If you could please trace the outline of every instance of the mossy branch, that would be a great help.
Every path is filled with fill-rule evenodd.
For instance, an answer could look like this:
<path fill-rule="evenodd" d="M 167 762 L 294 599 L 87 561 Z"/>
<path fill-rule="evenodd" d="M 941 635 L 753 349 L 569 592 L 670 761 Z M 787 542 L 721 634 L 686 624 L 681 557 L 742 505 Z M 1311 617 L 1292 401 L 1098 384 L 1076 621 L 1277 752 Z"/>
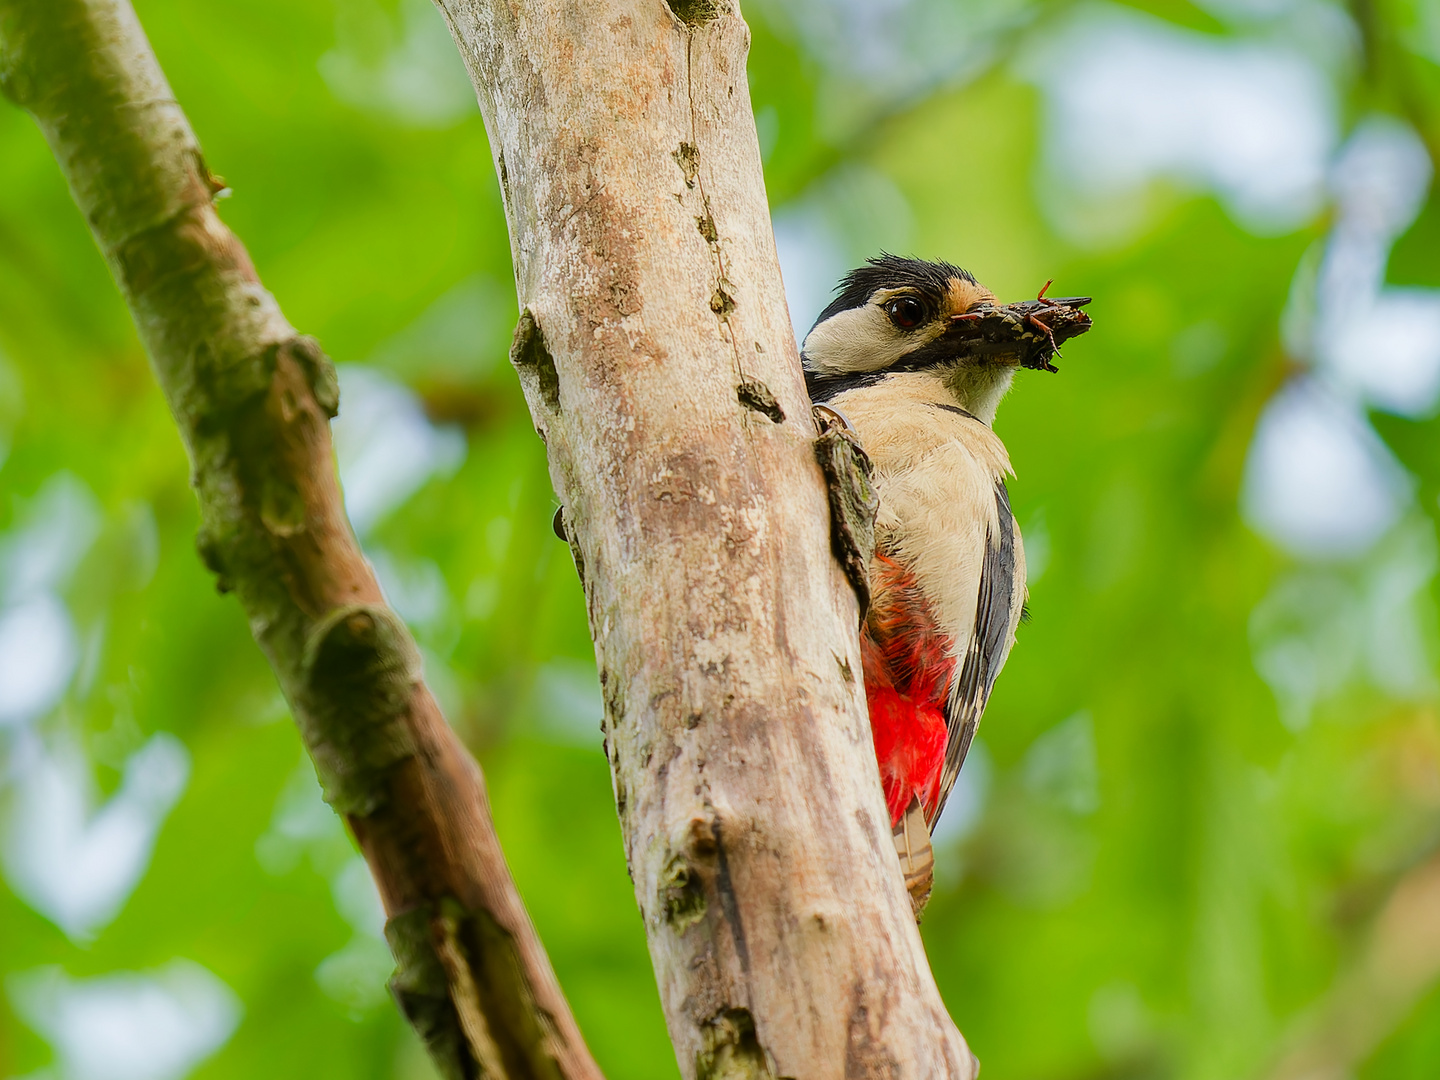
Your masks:
<path fill-rule="evenodd" d="M 599 1078 L 512 881 L 496 838 L 479 769 L 453 734 L 421 679 L 416 646 L 402 622 L 388 610 L 343 512 L 327 423 L 339 406 L 334 370 L 315 342 L 295 332 L 262 285 L 242 244 L 217 216 L 211 199 L 219 188 L 127 0 L 0 0 L 0 90 L 37 119 L 128 304 L 190 455 L 202 516 L 199 550 L 222 590 L 236 593 L 290 703 L 332 806 L 346 817 L 372 868 L 389 918 L 389 937 L 400 965 L 393 989 L 447 1077 Z"/>

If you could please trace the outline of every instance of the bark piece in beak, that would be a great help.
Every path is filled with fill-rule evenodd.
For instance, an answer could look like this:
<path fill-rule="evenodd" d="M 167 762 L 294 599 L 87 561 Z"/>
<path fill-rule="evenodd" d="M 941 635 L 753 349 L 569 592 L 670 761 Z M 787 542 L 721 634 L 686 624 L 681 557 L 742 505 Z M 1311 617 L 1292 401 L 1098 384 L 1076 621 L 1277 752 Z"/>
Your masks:
<path fill-rule="evenodd" d="M 1058 354 L 1060 344 L 1087 331 L 1093 325 L 1089 315 L 1081 310 L 1093 298 L 1081 297 L 1048 299 L 1042 298 L 1002 305 L 985 305 L 952 317 L 947 338 L 956 343 L 956 355 L 962 358 L 1011 360 L 1024 368 L 1056 371 L 1050 359 Z"/>

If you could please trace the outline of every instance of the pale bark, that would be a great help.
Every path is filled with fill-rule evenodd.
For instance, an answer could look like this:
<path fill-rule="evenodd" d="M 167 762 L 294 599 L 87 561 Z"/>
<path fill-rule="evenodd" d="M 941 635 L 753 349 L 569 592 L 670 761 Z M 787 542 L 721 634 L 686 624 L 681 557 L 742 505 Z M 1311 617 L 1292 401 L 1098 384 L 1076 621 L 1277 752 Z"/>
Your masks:
<path fill-rule="evenodd" d="M 242 245 L 217 216 L 210 200 L 217 186 L 127 0 L 0 0 L 0 89 L 36 117 L 129 305 L 189 451 L 203 521 L 199 547 L 222 589 L 235 591 L 293 709 L 331 804 L 344 814 L 371 866 L 388 915 L 387 933 L 400 963 L 393 988 L 445 1077 L 599 1079 L 589 1055 L 503 861 L 478 767 L 449 728 L 419 674 L 418 652 L 402 622 L 389 611 L 345 517 L 335 474 L 328 423 L 338 403 L 334 369 L 312 340 L 299 336 L 261 285 Z"/>
<path fill-rule="evenodd" d="M 549 463 L 584 587 L 606 706 L 605 740 L 628 857 L 671 1035 L 685 1077 L 971 1077 L 976 1066 L 936 990 L 902 882 L 875 767 L 860 675 L 855 595 L 830 551 L 828 503 L 815 457 L 813 427 L 778 270 L 745 74 L 748 29 L 731 5 L 700 0 L 439 0 L 477 87 L 508 214 L 522 317 L 513 354 Z"/>

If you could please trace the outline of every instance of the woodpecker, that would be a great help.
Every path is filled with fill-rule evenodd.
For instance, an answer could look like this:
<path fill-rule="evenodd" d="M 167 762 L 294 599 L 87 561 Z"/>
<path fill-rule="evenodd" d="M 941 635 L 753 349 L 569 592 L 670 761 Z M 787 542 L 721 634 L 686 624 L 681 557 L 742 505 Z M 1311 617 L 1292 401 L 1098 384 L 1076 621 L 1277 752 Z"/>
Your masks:
<path fill-rule="evenodd" d="M 868 567 L 870 602 L 860 631 L 863 677 L 879 771 L 897 849 L 917 917 L 928 897 L 934 875 L 930 833 L 958 776 L 997 676 L 1010 652 L 1026 598 L 1025 556 L 1004 480 L 1012 471 L 1006 448 L 991 427 L 1018 367 L 1052 370 L 1059 343 L 1088 329 L 1087 298 L 1044 299 L 1003 306 L 971 273 L 952 265 L 884 254 L 846 275 L 801 346 L 805 377 L 817 414 L 830 413 L 850 429 L 869 457 L 879 506 Z"/>

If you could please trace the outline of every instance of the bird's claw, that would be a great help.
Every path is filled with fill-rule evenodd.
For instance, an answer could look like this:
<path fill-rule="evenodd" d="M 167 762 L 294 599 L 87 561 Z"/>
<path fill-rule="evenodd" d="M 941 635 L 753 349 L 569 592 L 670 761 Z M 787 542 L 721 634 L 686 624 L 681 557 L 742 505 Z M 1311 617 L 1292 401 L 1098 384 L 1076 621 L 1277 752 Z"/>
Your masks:
<path fill-rule="evenodd" d="M 822 433 L 829 427 L 836 424 L 847 434 L 858 438 L 858 433 L 845 414 L 839 410 L 827 404 L 814 404 L 811 409 L 818 430 Z"/>

